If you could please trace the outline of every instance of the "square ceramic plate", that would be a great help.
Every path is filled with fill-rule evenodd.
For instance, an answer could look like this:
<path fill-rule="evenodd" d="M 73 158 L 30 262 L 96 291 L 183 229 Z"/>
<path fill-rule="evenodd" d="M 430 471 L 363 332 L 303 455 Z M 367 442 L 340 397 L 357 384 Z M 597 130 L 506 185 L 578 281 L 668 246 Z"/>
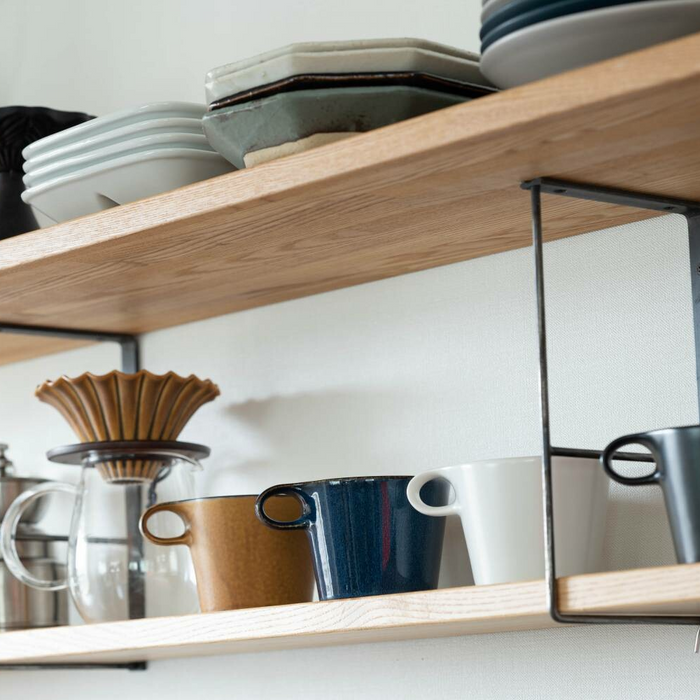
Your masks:
<path fill-rule="evenodd" d="M 36 187 L 29 188 L 22 193 L 22 199 L 43 214 L 57 222 L 61 222 L 81 216 L 90 214 L 168 191 L 235 170 L 232 165 L 217 153 L 203 150 L 171 148 L 145 152 L 116 159 L 57 178 Z"/>
<path fill-rule="evenodd" d="M 361 133 L 467 101 L 470 98 L 409 86 L 388 86 L 384 87 L 361 87 L 309 90 L 285 93 L 209 112 L 203 119 L 204 131 L 212 146 L 239 168 L 245 167 L 247 154 L 295 142 L 317 145 L 315 140 L 301 141 L 315 135 L 330 134 L 337 140 L 339 133 Z"/>
<path fill-rule="evenodd" d="M 205 111 L 204 105 L 181 102 L 159 102 L 145 105 L 135 108 L 112 113 L 92 120 L 36 141 L 25 148 L 22 153 L 26 161 L 54 149 L 84 139 L 108 132 L 121 127 L 149 120 L 174 117 L 179 118 L 192 118 L 201 119 Z"/>
<path fill-rule="evenodd" d="M 264 99 L 272 95 L 311 89 L 334 89 L 354 87 L 383 87 L 395 85 L 415 87 L 436 90 L 443 93 L 463 96 L 471 99 L 487 95 L 497 91 L 495 88 L 478 86 L 440 78 L 426 73 L 408 72 L 377 73 L 315 74 L 295 76 L 249 90 L 221 99 L 210 105 L 209 112 L 253 100 Z"/>
<path fill-rule="evenodd" d="M 81 155 L 58 160 L 24 175 L 23 180 L 26 188 L 34 187 L 59 177 L 118 158 L 143 152 L 171 148 L 192 148 L 207 151 L 214 151 L 203 133 L 198 135 L 186 134 L 162 134 L 139 137 L 101 148 Z"/>
<path fill-rule="evenodd" d="M 201 119 L 185 118 L 164 118 L 143 121 L 109 131 L 109 132 L 73 142 L 38 155 L 25 162 L 23 166 L 25 172 L 30 172 L 54 163 L 63 159 L 75 157 L 136 138 L 166 134 L 180 134 L 203 135 Z"/>
<path fill-rule="evenodd" d="M 489 85 L 480 72 L 478 55 L 431 42 L 412 39 L 386 39 L 370 41 L 322 42 L 314 44 L 296 44 L 248 59 L 214 69 L 207 74 L 205 82 L 206 97 L 209 104 L 228 96 L 297 75 L 332 73 L 367 73 L 412 71 L 432 74 L 438 77 L 478 85 Z"/>

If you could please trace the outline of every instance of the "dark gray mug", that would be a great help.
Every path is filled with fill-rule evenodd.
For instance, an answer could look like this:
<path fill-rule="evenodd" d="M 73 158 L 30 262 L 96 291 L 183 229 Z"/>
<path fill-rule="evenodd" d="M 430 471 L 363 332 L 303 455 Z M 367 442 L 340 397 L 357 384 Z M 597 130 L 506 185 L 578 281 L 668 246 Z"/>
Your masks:
<path fill-rule="evenodd" d="M 700 424 L 659 430 L 623 436 L 610 443 L 601 456 L 602 465 L 608 475 L 617 482 L 631 486 L 657 484 L 662 488 L 677 557 L 679 563 L 700 563 Z M 656 470 L 646 476 L 630 477 L 619 474 L 613 469 L 612 461 L 616 452 L 626 445 L 639 444 L 649 449 L 656 464 Z"/>

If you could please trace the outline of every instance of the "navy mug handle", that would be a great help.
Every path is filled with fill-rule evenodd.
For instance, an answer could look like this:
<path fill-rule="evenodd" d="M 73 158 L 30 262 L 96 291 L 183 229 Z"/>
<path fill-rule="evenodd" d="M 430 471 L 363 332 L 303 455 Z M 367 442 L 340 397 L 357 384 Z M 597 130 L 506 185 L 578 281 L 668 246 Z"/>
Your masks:
<path fill-rule="evenodd" d="M 600 459 L 603 467 L 607 475 L 614 480 L 624 485 L 635 486 L 640 485 L 653 484 L 658 482 L 662 475 L 660 468 L 660 461 L 657 455 L 656 444 L 654 440 L 650 438 L 644 433 L 639 433 L 620 437 L 610 443 L 603 452 Z M 637 477 L 632 477 L 621 475 L 614 470 L 612 463 L 615 453 L 625 446 L 631 444 L 638 444 L 648 448 L 651 451 L 656 463 L 656 468 L 652 473 Z"/>
<path fill-rule="evenodd" d="M 266 489 L 256 498 L 255 509 L 256 515 L 261 522 L 271 528 L 280 530 L 307 529 L 314 523 L 316 512 L 315 503 L 300 487 L 293 485 L 279 485 Z M 300 502 L 302 509 L 300 517 L 293 521 L 281 521 L 273 518 L 265 512 L 265 504 L 270 497 L 289 496 L 294 497 Z"/>

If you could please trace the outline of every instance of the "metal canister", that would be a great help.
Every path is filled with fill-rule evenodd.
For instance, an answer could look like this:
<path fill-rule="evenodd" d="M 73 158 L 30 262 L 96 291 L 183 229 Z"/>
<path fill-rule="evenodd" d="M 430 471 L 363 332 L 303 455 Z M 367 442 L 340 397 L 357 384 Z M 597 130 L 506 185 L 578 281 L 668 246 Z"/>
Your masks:
<path fill-rule="evenodd" d="M 66 590 L 52 591 L 37 590 L 26 586 L 13 576 L 0 558 L 0 632 L 14 630 L 62 625 L 68 623 L 68 603 Z M 17 533 L 17 546 L 22 562 L 34 574 L 43 578 L 54 579 L 64 574 L 64 565 L 57 562 L 51 556 L 51 538 L 33 525 L 43 516 L 46 499 L 39 499 L 34 507 L 28 510 Z M 13 500 L 24 491 L 45 480 L 15 476 L 13 466 L 6 456 L 7 445 L 0 443 L 0 521 Z"/>

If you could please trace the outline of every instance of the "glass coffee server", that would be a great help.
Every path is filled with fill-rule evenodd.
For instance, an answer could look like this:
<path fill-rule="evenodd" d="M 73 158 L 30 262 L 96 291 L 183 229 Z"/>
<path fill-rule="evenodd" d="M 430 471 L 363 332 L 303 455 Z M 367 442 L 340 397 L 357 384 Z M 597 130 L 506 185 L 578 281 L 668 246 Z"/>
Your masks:
<path fill-rule="evenodd" d="M 100 622 L 197 612 L 196 584 L 190 557 L 186 548 L 159 548 L 142 539 L 137 528 L 141 512 L 150 506 L 167 501 L 187 499 L 193 496 L 193 473 L 201 468 L 198 460 L 209 455 L 208 448 L 190 443 L 153 441 L 79 443 L 51 450 L 48 455 L 50 461 L 81 466 L 81 476 L 78 485 L 58 482 L 45 482 L 25 491 L 9 508 L 2 526 L 2 552 L 8 567 L 25 585 L 44 590 L 69 589 L 76 608 L 85 622 Z M 75 497 L 68 542 L 66 576 L 53 579 L 42 579 L 27 570 L 18 555 L 15 537 L 22 516 L 39 499 L 53 493 L 62 493 Z M 164 513 L 152 526 L 167 537 L 178 525 Z"/>

